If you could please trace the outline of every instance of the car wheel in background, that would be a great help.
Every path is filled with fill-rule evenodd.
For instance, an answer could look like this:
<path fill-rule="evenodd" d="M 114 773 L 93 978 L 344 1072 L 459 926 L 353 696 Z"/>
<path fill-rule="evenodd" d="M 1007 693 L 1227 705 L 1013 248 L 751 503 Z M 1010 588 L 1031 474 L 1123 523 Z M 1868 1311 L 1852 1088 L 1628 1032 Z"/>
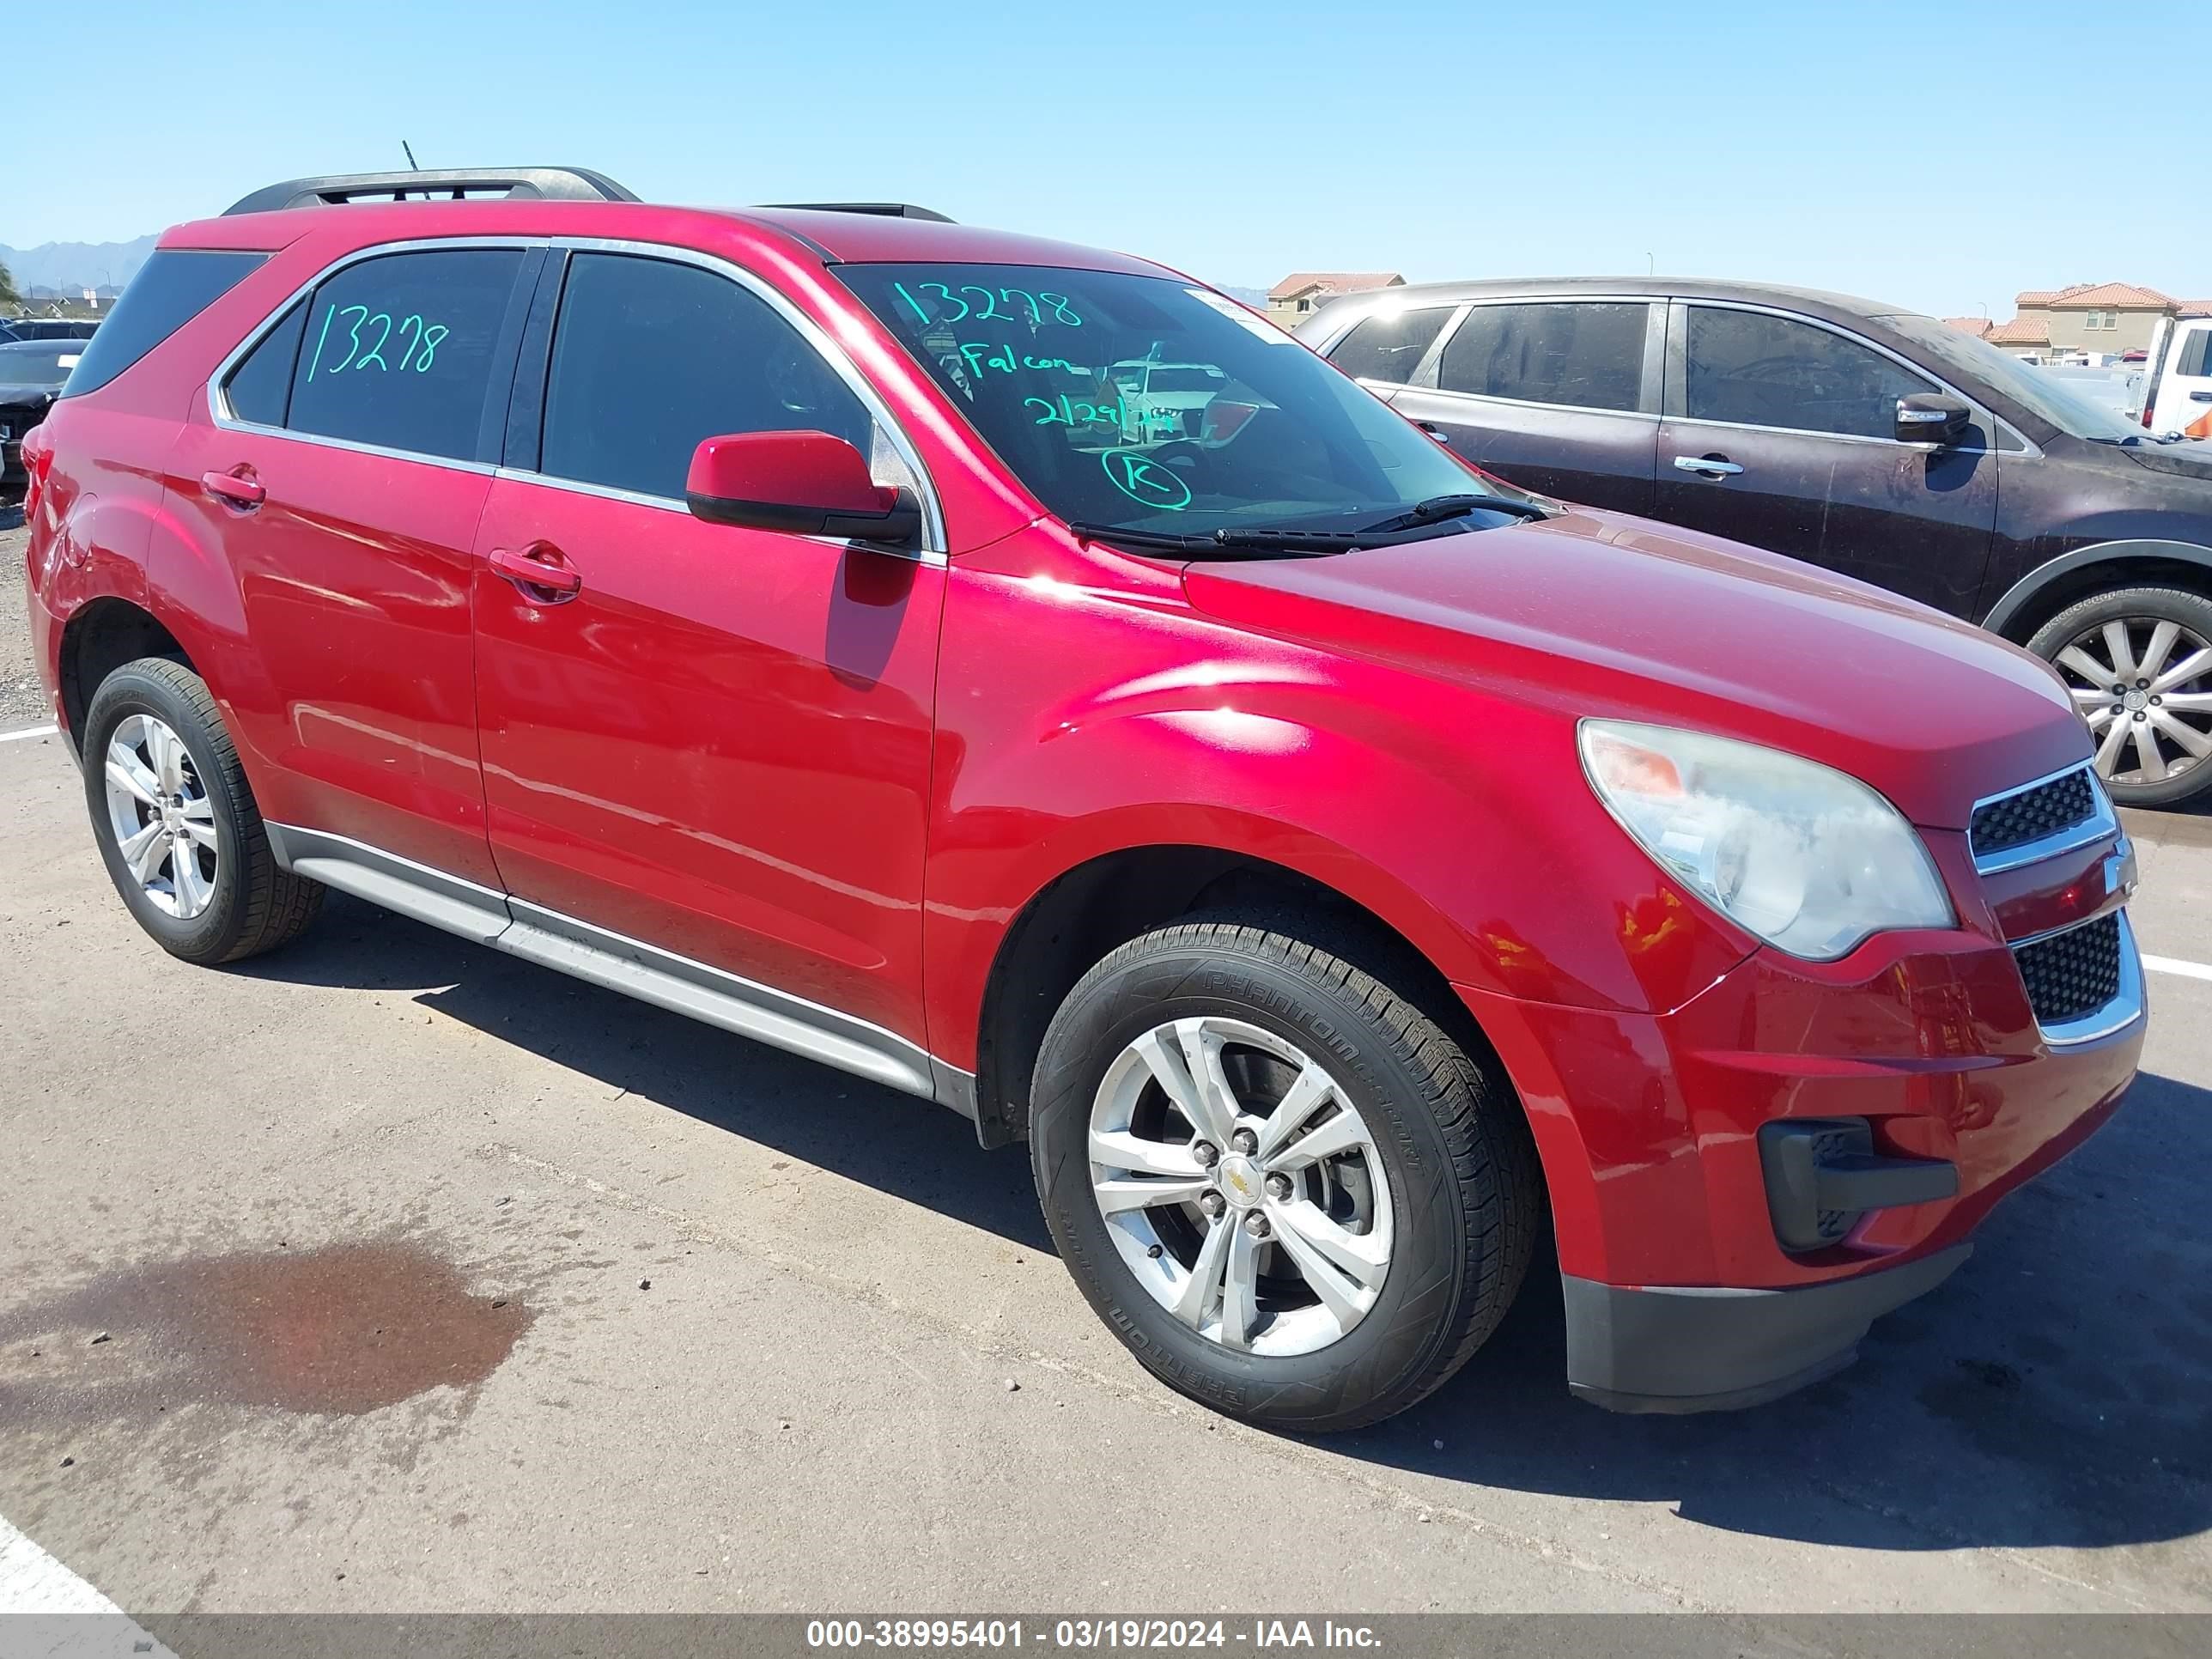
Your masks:
<path fill-rule="evenodd" d="M 2117 802 L 2130 805 L 2170 805 L 2194 798 L 2212 786 L 2212 599 L 2178 589 L 2145 586 L 2114 590 L 2081 601 L 2057 614 L 2029 640 L 2028 648 L 2053 663 L 2065 680 L 2096 744 L 2096 768 Z"/>

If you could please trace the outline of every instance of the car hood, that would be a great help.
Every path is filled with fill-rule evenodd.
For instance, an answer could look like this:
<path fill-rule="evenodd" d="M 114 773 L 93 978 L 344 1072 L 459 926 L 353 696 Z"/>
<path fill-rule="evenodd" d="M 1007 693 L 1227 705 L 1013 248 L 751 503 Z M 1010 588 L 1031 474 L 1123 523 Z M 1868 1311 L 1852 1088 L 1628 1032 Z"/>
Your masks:
<path fill-rule="evenodd" d="M 2212 441 L 2192 440 L 2174 443 L 2143 443 L 2122 447 L 2119 452 L 2136 463 L 2152 471 L 2212 482 Z"/>
<path fill-rule="evenodd" d="M 1328 558 L 1190 563 L 1183 578 L 1192 604 L 1224 620 L 1404 665 L 1571 714 L 1638 719 L 1694 727 L 1784 749 L 1846 771 L 1882 792 L 1917 823 L 1963 829 L 1976 799 L 2087 758 L 2090 742 L 2056 675 L 2039 660 L 1981 630 L 1867 586 L 1717 538 L 1578 508 L 1546 523 L 1450 535 Z"/>

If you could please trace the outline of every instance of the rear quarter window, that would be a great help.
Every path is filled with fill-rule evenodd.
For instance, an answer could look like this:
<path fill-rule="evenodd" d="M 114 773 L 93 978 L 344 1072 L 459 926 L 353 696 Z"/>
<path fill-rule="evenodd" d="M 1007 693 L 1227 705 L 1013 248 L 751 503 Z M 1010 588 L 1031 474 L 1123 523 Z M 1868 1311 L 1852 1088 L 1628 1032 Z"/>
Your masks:
<path fill-rule="evenodd" d="M 106 319 L 87 343 L 62 396 L 83 395 L 113 380 L 265 261 L 265 253 L 194 250 L 156 250 L 131 280 Z"/>
<path fill-rule="evenodd" d="M 1348 376 L 1395 384 L 1407 383 L 1456 307 L 1443 306 L 1417 309 L 1379 311 L 1359 322 L 1328 354 L 1332 363 Z"/>

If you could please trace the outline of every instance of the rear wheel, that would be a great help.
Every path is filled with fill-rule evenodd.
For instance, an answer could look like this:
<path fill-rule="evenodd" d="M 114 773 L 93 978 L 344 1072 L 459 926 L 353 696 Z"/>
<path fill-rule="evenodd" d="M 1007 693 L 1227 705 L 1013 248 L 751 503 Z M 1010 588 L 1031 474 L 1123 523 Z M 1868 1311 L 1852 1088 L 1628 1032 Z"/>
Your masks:
<path fill-rule="evenodd" d="M 1051 1023 L 1038 1060 L 1030 1123 L 1033 1164 L 1049 1228 L 1086 1297 L 1146 1367 L 1180 1391 L 1227 1413 L 1274 1428 L 1316 1431 L 1357 1427 L 1403 1410 L 1449 1378 L 1498 1325 L 1523 1278 L 1543 1212 L 1532 1150 L 1510 1089 L 1490 1062 L 1473 1060 L 1405 995 L 1349 962 L 1298 938 L 1295 921 L 1261 927 L 1224 917 L 1169 927 L 1123 945 L 1084 977 Z"/>
<path fill-rule="evenodd" d="M 2058 613 L 2032 637 L 2027 647 L 2052 663 L 2064 678 L 2096 744 L 2096 768 L 2117 802 L 2136 805 L 2167 805 L 2191 799 L 2212 787 L 2212 599 L 2182 590 L 2143 586 L 2115 590 L 2085 599 Z"/>
<path fill-rule="evenodd" d="M 235 750 L 204 682 L 179 662 L 149 657 L 124 665 L 100 684 L 87 712 L 82 752 L 88 802 L 103 861 L 127 906 L 146 932 L 172 954 L 202 965 L 231 962 L 279 947 L 301 934 L 318 914 L 325 889 L 277 866 Z"/>

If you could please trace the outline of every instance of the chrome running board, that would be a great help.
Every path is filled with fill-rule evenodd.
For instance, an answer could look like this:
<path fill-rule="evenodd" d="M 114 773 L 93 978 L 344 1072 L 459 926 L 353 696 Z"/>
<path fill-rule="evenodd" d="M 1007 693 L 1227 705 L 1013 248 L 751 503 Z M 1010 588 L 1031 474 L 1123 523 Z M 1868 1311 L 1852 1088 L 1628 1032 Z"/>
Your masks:
<path fill-rule="evenodd" d="M 975 1115 L 975 1079 L 886 1028 L 342 836 L 270 822 L 264 826 L 277 863 L 294 872 L 452 933 L 908 1093 L 937 1101 L 972 1119 Z"/>

